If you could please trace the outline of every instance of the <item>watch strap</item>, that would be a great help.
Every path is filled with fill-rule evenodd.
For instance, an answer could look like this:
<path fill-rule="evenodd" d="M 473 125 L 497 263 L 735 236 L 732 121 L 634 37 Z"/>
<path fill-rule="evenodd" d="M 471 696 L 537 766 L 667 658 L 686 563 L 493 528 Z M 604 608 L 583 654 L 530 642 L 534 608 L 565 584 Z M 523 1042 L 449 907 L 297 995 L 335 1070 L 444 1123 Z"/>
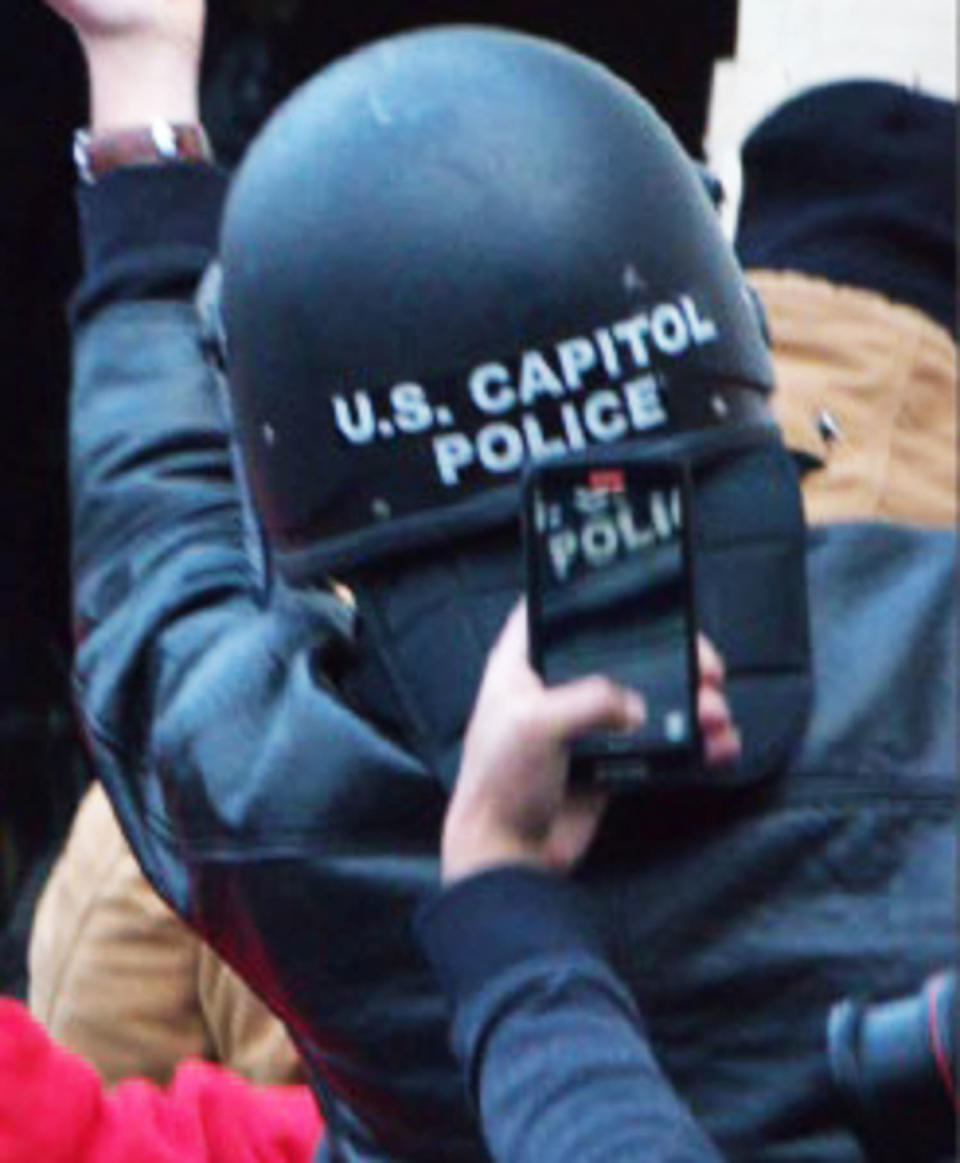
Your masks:
<path fill-rule="evenodd" d="M 73 155 L 80 179 L 90 185 L 112 170 L 128 166 L 160 165 L 178 162 L 209 162 L 213 160 L 213 153 L 208 136 L 202 125 L 195 123 L 173 123 L 159 119 L 146 126 L 116 129 L 94 134 L 86 130 L 78 130 L 74 137 Z"/>

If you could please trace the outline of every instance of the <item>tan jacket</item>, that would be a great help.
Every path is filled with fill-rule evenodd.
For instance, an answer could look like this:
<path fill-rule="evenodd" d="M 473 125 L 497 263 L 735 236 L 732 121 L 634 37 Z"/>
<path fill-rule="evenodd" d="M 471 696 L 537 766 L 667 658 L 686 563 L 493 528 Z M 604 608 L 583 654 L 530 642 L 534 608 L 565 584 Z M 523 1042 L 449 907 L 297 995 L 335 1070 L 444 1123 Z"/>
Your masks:
<path fill-rule="evenodd" d="M 957 518 L 957 352 L 950 334 L 917 310 L 894 303 L 876 294 L 789 272 L 749 271 L 748 278 L 760 294 L 768 313 L 778 387 L 772 403 L 789 447 L 814 455 L 824 466 L 805 477 L 803 491 L 808 520 L 816 523 L 871 519 L 953 528 Z M 833 425 L 837 434 L 832 440 L 822 434 Z"/>
<path fill-rule="evenodd" d="M 166 1083 L 180 1061 L 191 1055 L 220 1062 L 259 1084 L 302 1081 L 297 1055 L 282 1025 L 213 952 L 173 914 L 146 882 L 125 840 L 102 787 L 94 783 L 82 801 L 66 845 L 52 873 L 37 909 L 29 953 L 30 1009 L 61 1044 L 87 1058 L 109 1084 L 134 1074 Z"/>

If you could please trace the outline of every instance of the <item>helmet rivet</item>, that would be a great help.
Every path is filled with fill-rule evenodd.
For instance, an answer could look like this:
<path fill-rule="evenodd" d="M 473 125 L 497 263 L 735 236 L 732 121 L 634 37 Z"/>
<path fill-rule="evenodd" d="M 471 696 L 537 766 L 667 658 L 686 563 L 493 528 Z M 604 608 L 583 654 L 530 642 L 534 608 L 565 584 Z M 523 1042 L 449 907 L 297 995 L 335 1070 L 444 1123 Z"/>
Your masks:
<path fill-rule="evenodd" d="M 272 425 L 268 423 L 264 423 L 262 426 L 262 434 L 264 441 L 267 445 L 272 447 L 276 442 L 276 432 Z"/>
<path fill-rule="evenodd" d="M 378 520 L 386 520 L 390 518 L 392 514 L 391 507 L 387 501 L 382 498 L 376 498 L 372 501 L 371 508 L 372 514 Z"/>
<path fill-rule="evenodd" d="M 720 394 L 714 394 L 711 398 L 711 406 L 715 414 L 720 417 L 726 417 L 729 412 L 729 407 L 726 400 Z"/>

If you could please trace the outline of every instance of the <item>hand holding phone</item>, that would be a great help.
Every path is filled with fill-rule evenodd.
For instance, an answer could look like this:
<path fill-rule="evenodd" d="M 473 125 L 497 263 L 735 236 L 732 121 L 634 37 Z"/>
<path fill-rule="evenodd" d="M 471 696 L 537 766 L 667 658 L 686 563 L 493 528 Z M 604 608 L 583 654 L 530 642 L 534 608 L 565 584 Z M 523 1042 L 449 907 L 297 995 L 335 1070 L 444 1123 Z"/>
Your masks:
<path fill-rule="evenodd" d="M 442 847 L 442 874 L 447 883 L 498 865 L 523 863 L 554 871 L 566 871 L 583 856 L 593 839 L 609 797 L 605 788 L 574 786 L 569 782 L 570 750 L 579 737 L 603 728 L 624 734 L 642 726 L 648 713 L 642 696 L 598 675 L 548 688 L 528 664 L 528 612 L 521 603 L 511 614 L 491 651 L 465 738 L 460 771 L 444 824 Z M 700 685 L 696 702 L 707 764 L 729 762 L 738 754 L 740 743 L 723 691 L 724 674 L 721 659 L 702 635 L 698 639 Z"/>

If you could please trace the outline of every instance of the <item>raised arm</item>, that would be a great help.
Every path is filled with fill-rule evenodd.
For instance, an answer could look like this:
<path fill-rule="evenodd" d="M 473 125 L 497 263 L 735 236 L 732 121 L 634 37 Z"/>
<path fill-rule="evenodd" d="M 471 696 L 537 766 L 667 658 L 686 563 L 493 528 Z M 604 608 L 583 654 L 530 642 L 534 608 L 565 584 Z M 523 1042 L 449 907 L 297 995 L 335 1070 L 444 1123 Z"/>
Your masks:
<path fill-rule="evenodd" d="M 273 755 L 277 740 L 262 724 L 302 715 L 323 738 L 333 718 L 349 746 L 362 750 L 370 737 L 335 701 L 311 686 L 292 691 L 296 661 L 328 636 L 346 633 L 347 615 L 332 597 L 317 593 L 270 608 L 266 578 L 252 538 L 231 448 L 230 426 L 215 374 L 205 361 L 194 298 L 198 282 L 215 254 L 226 178 L 213 164 L 122 165 L 78 189 L 85 269 L 74 303 L 74 367 L 70 418 L 76 692 L 96 767 L 142 866 L 164 897 L 244 972 L 247 960 L 233 938 L 250 920 L 256 890 L 240 891 L 236 880 L 266 878 L 274 838 L 280 847 L 301 830 L 317 836 L 324 818 L 322 779 L 313 781 L 303 795 L 274 793 L 304 758 Z M 90 66 L 95 133 L 192 115 L 194 110 L 203 8 L 200 0 L 63 0 L 58 9 L 74 22 Z M 262 953 L 256 962 L 260 977 L 272 968 Z"/>

